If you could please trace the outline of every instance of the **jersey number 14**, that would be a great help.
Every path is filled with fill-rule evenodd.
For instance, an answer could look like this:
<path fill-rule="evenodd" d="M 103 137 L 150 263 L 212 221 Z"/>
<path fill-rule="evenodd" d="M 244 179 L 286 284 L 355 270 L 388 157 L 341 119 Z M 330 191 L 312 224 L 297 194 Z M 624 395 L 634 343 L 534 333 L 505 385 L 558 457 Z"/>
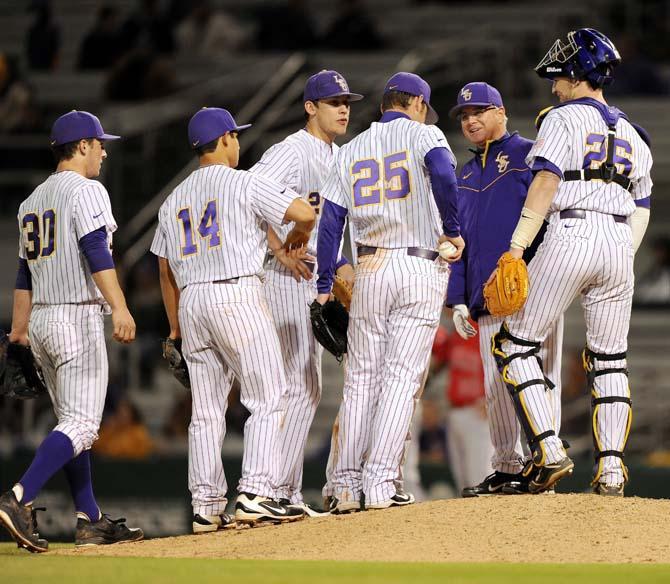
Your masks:
<path fill-rule="evenodd" d="M 201 219 L 198 225 L 195 229 L 201 238 L 208 239 L 208 249 L 214 248 L 220 246 L 220 233 L 217 215 L 218 215 L 217 204 L 216 200 L 211 200 L 207 204 L 202 214 Z M 183 244 L 181 248 L 182 256 L 186 256 L 198 253 L 199 249 L 198 244 L 195 239 L 196 235 L 192 221 L 190 208 L 182 208 L 177 215 L 177 219 L 181 224 L 183 236 Z"/>

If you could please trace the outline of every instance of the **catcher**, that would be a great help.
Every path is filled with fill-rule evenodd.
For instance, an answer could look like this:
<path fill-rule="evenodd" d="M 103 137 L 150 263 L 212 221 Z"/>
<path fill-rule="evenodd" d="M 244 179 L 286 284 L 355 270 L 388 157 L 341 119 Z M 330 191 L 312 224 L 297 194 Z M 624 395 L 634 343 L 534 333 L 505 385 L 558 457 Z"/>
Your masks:
<path fill-rule="evenodd" d="M 459 191 L 459 215 L 466 248 L 461 260 L 452 265 L 447 294 L 447 305 L 453 309 L 453 319 L 457 332 L 465 340 L 477 334 L 469 319 L 477 321 L 479 332 L 479 345 L 484 371 L 484 381 L 489 429 L 494 452 L 491 462 L 494 472 L 477 485 L 468 486 L 461 491 L 464 497 L 504 494 L 527 493 L 529 480 L 522 474 L 526 459 L 520 438 L 520 426 L 515 414 L 514 405 L 498 372 L 491 350 L 491 336 L 501 328 L 504 316 L 522 307 L 528 288 L 528 279 L 524 260 L 515 260 L 507 254 L 501 258 L 498 268 L 486 284 L 483 279 L 494 271 L 498 258 L 506 251 L 527 194 L 533 175 L 524 160 L 532 145 L 531 141 L 507 130 L 507 116 L 500 93 L 493 87 L 481 81 L 465 85 L 459 92 L 457 104 L 449 114 L 460 121 L 463 136 L 476 147 L 475 155 L 462 167 L 458 181 Z M 560 363 L 563 323 L 559 318 L 537 356 L 544 361 L 554 405 L 556 430 L 560 424 Z M 540 236 L 533 247 L 524 254 L 525 262 L 530 261 L 541 240 Z"/>

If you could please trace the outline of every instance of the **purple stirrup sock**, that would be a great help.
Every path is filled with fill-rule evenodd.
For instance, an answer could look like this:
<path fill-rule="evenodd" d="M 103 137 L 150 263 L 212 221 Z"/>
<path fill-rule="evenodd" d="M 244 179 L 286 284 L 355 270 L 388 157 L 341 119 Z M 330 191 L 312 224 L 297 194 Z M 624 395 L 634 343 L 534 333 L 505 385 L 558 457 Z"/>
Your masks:
<path fill-rule="evenodd" d="M 48 480 L 69 461 L 73 458 L 74 452 L 70 439 L 64 434 L 58 431 L 52 431 L 40 445 L 30 466 L 19 482 L 23 489 L 22 503 L 31 503 Z"/>
<path fill-rule="evenodd" d="M 80 512 L 85 513 L 90 520 L 94 522 L 100 518 L 100 511 L 94 496 L 91 477 L 90 450 L 86 450 L 71 460 L 63 467 L 67 478 L 74 503 L 76 512 Z"/>

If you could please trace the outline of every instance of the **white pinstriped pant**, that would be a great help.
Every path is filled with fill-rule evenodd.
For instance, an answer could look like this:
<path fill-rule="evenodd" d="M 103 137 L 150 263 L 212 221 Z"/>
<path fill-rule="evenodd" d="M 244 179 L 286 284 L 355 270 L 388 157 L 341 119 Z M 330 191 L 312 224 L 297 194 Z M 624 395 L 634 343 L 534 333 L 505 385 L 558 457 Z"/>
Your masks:
<path fill-rule="evenodd" d="M 553 214 L 543 243 L 529 266 L 530 291 L 526 304 L 520 312 L 506 319 L 511 335 L 535 342 L 544 340 L 550 328 L 569 306 L 576 295 L 580 295 L 586 326 L 587 346 L 596 353 L 614 354 L 626 351 L 634 284 L 632 234 L 628 224 L 615 222 L 612 216 L 588 211 L 584 219 L 560 219 L 558 212 Z M 618 402 L 600 406 L 596 427 L 602 450 L 621 450 L 627 437 L 628 405 Z M 521 395 L 531 422 L 537 433 L 552 429 L 552 409 L 543 386 L 535 385 L 522 391 Z M 630 397 L 627 377 L 622 373 L 597 376 L 594 391 L 597 397 Z M 532 359 L 513 359 L 509 366 L 509 375 L 518 383 L 541 377 L 539 365 Z M 619 484 L 624 481 L 622 463 L 618 457 L 608 456 L 603 459 L 603 472 L 599 481 L 607 484 Z M 552 436 L 542 441 L 546 463 L 556 462 L 565 455 L 559 437 Z M 623 360 L 596 363 L 596 369 L 625 368 L 627 362 Z M 528 349 L 507 341 L 502 348 L 507 354 Z"/>
<path fill-rule="evenodd" d="M 485 315 L 478 318 L 480 350 L 485 378 L 484 382 L 489 430 L 494 451 L 491 461 L 492 469 L 502 472 L 513 474 L 520 472 L 527 458 L 521 444 L 527 438 L 521 435 L 520 425 L 516 415 L 512 399 L 501 377 L 491 350 L 491 337 L 499 331 L 504 318 Z M 553 411 L 554 429 L 557 435 L 560 429 L 561 411 L 561 372 L 563 329 L 563 316 L 562 313 L 550 328 L 547 336 L 541 347 L 539 355 L 542 360 L 545 374 L 555 385 L 554 390 L 546 390 Z"/>
<path fill-rule="evenodd" d="M 241 401 L 251 414 L 245 425 L 242 470 L 238 490 L 268 497 L 274 497 L 277 482 L 278 434 L 284 415 L 281 405 L 286 386 L 279 342 L 263 292 L 263 285 L 259 278 L 252 276 L 239 279 L 239 283 L 211 283 L 188 285 L 180 297 L 179 318 L 184 342 L 183 347 L 190 374 L 193 398 L 192 415 L 189 431 L 189 485 L 194 513 L 212 515 L 222 513 L 226 505 L 227 484 L 221 459 L 221 448 L 226 431 L 225 414 L 231 383 L 231 371 L 241 383 Z"/>
<path fill-rule="evenodd" d="M 342 402 L 339 413 L 338 455 L 333 475 L 334 495 L 341 501 L 358 501 L 363 491 L 368 504 L 389 500 L 396 492 L 395 483 L 414 407 L 414 397 L 420 390 L 446 293 L 448 270 L 446 264 L 410 256 L 405 249 L 377 250 L 375 255 L 361 257 L 356 268 L 348 335 L 348 358 Z"/>
<path fill-rule="evenodd" d="M 266 271 L 265 293 L 281 345 L 287 385 L 286 416 L 279 433 L 279 472 L 280 482 L 276 497 L 289 499 L 293 503 L 303 502 L 301 489 L 303 472 L 304 450 L 310 428 L 321 397 L 321 362 L 323 349 L 312 334 L 309 306 L 316 297 L 317 293 L 315 280 L 296 282 L 289 271 L 271 259 Z"/>
<path fill-rule="evenodd" d="M 107 391 L 108 377 L 108 363 L 104 333 L 103 305 L 90 304 L 33 305 L 29 323 L 29 333 L 32 349 L 36 359 L 42 369 L 58 423 L 54 429 L 68 436 L 72 443 L 75 457 L 92 446 L 97 439 Z"/>

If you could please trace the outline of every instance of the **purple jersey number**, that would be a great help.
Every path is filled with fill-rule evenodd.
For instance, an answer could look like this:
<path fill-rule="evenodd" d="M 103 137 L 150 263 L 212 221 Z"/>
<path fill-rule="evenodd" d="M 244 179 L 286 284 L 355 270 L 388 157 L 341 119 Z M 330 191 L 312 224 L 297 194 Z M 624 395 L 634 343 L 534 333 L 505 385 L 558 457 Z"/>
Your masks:
<path fill-rule="evenodd" d="M 309 203 L 313 208 L 316 215 L 318 215 L 320 211 L 321 197 L 319 192 L 309 192 L 307 199 Z"/>
<path fill-rule="evenodd" d="M 197 231 L 201 238 L 208 238 L 208 249 L 214 248 L 220 246 L 220 233 L 217 216 L 217 205 L 215 199 L 208 202 L 203 212 L 201 220 L 198 226 Z M 198 252 L 198 244 L 195 242 L 190 208 L 183 208 L 178 212 L 177 217 L 181 223 L 184 236 L 183 240 L 184 244 L 181 248 L 182 256 L 192 255 Z"/>
<path fill-rule="evenodd" d="M 381 203 L 382 190 L 380 184 L 380 163 L 375 159 L 366 159 L 355 163 L 352 167 L 354 208 L 372 204 L 377 204 Z M 390 200 L 407 198 L 411 191 L 409 170 L 407 166 L 407 152 L 399 152 L 384 157 L 383 162 L 383 193 L 385 198 Z"/>
<path fill-rule="evenodd" d="M 41 221 L 38 215 L 34 213 L 30 213 L 25 215 L 22 220 L 22 228 L 24 236 L 24 242 L 26 257 L 29 260 L 35 260 L 41 257 L 49 257 L 54 253 L 55 249 L 56 218 L 54 210 L 50 209 L 42 214 Z M 42 245 L 45 239 L 46 243 Z"/>
<path fill-rule="evenodd" d="M 606 159 L 606 139 L 603 134 L 591 133 L 586 137 L 586 144 L 588 148 L 587 153 L 584 158 L 583 168 L 598 168 Z M 633 165 L 632 158 L 633 149 L 630 143 L 625 140 L 619 138 L 615 138 L 614 146 L 615 145 L 613 161 L 616 166 L 619 173 L 628 176 L 632 170 Z"/>

